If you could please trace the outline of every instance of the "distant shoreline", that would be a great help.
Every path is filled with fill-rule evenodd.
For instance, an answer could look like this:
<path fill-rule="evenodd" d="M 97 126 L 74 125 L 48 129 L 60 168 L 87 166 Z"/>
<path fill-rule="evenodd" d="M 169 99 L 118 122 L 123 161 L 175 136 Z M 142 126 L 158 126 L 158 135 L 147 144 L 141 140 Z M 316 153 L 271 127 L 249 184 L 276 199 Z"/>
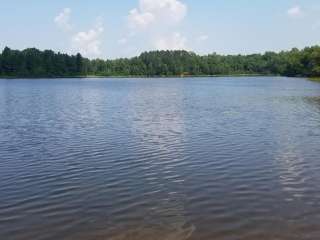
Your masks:
<path fill-rule="evenodd" d="M 126 76 L 101 76 L 97 75 L 97 76 L 93 75 L 83 76 L 52 76 L 32 77 L 14 77 L 8 76 L 4 77 L 0 77 L 0 79 L 4 80 L 7 79 L 7 80 L 12 79 L 22 79 L 20 80 L 27 79 L 39 79 L 37 80 L 44 79 L 78 79 L 93 78 L 91 79 L 98 78 L 120 78 L 118 79 L 127 78 L 139 78 L 144 79 L 151 78 L 149 79 L 164 78 L 200 78 L 217 77 L 215 78 L 224 77 L 287 77 L 285 76 L 276 75 L 258 74 L 232 74 L 228 75 L 191 75 L 179 76 L 181 75 L 173 76 L 134 76 L 130 75 Z M 300 77 L 304 78 L 303 76 Z"/>
<path fill-rule="evenodd" d="M 301 49 L 294 48 L 289 51 L 273 52 L 266 52 L 262 54 L 236 55 L 220 55 L 215 53 L 207 55 L 199 55 L 195 53 L 183 50 L 163 51 L 155 51 L 145 52 L 136 57 L 115 59 L 114 60 L 92 59 L 85 58 L 79 53 L 75 55 L 70 55 L 50 50 L 39 50 L 35 48 L 29 48 L 22 50 L 15 50 L 5 47 L 0 56 L 0 78 L 9 79 L 40 78 L 166 78 L 189 77 L 215 77 L 270 76 L 305 77 L 320 77 L 320 69 L 318 59 L 315 57 L 320 55 L 320 46 L 314 46 Z"/>
<path fill-rule="evenodd" d="M 319 78 L 312 77 L 314 78 L 309 78 L 309 80 L 316 82 L 320 82 L 320 78 L 318 77 Z"/>

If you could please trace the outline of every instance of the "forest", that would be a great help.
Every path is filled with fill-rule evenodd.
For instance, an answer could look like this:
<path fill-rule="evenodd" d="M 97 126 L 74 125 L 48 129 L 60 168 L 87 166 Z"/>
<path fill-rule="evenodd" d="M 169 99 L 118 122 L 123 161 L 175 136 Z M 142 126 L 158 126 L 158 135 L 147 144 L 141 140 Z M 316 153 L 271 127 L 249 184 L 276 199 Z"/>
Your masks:
<path fill-rule="evenodd" d="M 131 58 L 124 58 L 112 60 L 106 60 L 98 59 L 90 60 L 81 56 L 81 54 L 71 55 L 60 53 L 56 53 L 50 50 L 41 51 L 37 49 L 33 48 L 22 50 L 15 50 L 5 47 L 0 56 L 0 77 L 5 78 L 39 78 L 44 77 L 48 78 L 63 77 L 107 76 L 150 77 L 197 76 L 230 75 L 274 75 L 296 77 L 320 77 L 320 46 L 314 46 L 301 49 L 294 48 L 289 51 L 273 52 L 267 52 L 263 54 L 239 55 L 220 55 L 215 53 L 201 56 L 192 52 L 184 51 L 158 51 L 144 52 L 139 56 Z"/>

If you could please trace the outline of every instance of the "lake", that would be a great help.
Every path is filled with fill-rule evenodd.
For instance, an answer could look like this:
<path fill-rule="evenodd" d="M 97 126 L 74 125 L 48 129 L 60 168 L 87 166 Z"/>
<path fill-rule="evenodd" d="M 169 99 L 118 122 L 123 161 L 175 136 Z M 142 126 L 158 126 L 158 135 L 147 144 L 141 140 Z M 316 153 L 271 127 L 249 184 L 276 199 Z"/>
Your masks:
<path fill-rule="evenodd" d="M 13 240 L 174 240 L 276 240 L 314 240 L 320 238 L 320 84 L 299 78 L 263 77 L 223 77 L 219 78 L 151 79 L 42 79 L 0 80 L 0 239 Z"/>

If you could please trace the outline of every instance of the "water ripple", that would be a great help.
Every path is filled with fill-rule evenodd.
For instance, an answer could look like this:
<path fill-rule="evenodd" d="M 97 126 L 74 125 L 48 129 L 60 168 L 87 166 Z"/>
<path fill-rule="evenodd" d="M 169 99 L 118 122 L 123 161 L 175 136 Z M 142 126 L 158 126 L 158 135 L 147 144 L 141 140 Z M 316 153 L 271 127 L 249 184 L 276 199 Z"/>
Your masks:
<path fill-rule="evenodd" d="M 285 240 L 318 239 L 320 232 L 320 164 L 319 160 L 320 124 L 320 85 L 303 79 L 277 78 L 240 78 L 158 79 L 106 79 L 14 80 L 0 80 L 0 237 L 7 240 L 48 240 L 63 239 L 94 240 L 98 239 L 125 240 L 152 239 L 157 240 L 231 240 L 280 239 Z"/>

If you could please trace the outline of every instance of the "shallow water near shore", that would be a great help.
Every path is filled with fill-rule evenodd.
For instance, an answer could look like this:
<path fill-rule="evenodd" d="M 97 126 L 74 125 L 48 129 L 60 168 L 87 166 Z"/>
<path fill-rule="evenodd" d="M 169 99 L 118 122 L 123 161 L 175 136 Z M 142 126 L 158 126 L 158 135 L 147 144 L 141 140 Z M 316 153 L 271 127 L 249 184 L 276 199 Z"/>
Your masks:
<path fill-rule="evenodd" d="M 74 240 L 94 240 L 98 239 L 125 240 L 151 239 L 156 240 L 234 240 L 279 239 L 283 240 L 320 239 L 320 84 L 305 79 L 273 77 L 222 77 L 218 78 L 150 79 L 16 79 L 0 80 L 0 238 L 8 240 Z"/>

